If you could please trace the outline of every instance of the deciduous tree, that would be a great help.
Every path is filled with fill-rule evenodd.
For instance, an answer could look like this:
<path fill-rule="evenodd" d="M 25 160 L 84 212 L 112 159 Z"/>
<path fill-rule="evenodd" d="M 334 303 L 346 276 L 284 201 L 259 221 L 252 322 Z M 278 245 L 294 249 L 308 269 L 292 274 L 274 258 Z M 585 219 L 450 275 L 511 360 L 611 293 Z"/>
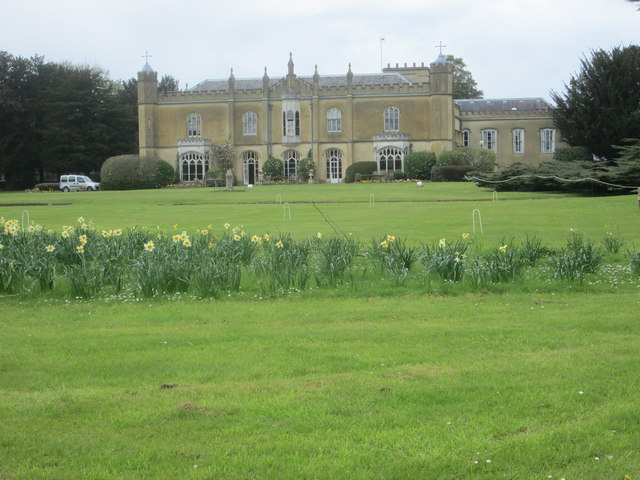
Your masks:
<path fill-rule="evenodd" d="M 484 94 L 483 91 L 477 88 L 477 83 L 470 72 L 466 69 L 466 65 L 462 58 L 456 57 L 452 55 L 447 55 L 446 59 L 453 67 L 453 99 L 471 99 L 482 98 Z"/>

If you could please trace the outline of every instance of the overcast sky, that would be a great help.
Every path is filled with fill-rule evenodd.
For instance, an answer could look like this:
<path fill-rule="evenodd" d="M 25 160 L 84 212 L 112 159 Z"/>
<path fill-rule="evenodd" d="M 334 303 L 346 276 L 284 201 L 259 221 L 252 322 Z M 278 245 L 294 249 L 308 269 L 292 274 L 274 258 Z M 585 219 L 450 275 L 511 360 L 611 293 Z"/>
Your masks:
<path fill-rule="evenodd" d="M 114 79 L 130 79 L 143 67 L 146 50 L 151 55 L 149 62 L 159 75 L 170 74 L 179 80 L 181 88 L 194 85 L 206 79 L 228 78 L 232 67 L 236 78 L 262 77 L 265 67 L 272 78 L 286 75 L 289 52 L 293 53 L 296 75 L 312 75 L 316 64 L 320 75 L 346 74 L 350 62 L 354 74 L 380 72 L 381 63 L 432 63 L 440 51 L 434 46 L 441 42 L 446 46 L 444 53 L 463 58 L 487 98 L 540 97 L 548 99 L 550 90 L 563 92 L 565 83 L 580 69 L 580 58 L 589 57 L 592 50 L 640 43 L 640 13 L 635 5 L 622 0 L 540 0 L 527 2 L 512 0 L 256 0 L 193 0 L 189 1 L 143 0 L 22 0 L 3 4 L 0 34 L 0 50 L 26 57 L 41 55 L 47 60 L 102 67 Z"/>

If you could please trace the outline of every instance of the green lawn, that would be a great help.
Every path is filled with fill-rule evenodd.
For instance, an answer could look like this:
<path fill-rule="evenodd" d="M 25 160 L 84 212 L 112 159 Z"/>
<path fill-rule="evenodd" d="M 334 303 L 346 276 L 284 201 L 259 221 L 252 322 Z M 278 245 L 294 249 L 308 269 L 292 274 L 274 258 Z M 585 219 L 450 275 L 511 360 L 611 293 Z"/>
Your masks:
<path fill-rule="evenodd" d="M 444 282 L 426 285 L 416 268 L 404 285 L 369 270 L 361 284 L 290 291 L 264 301 L 257 286 L 248 285 L 218 300 L 196 300 L 190 292 L 145 299 L 132 292 L 77 301 L 64 294 L 0 295 L 0 480 L 9 479 L 461 479 L 611 479 L 640 478 L 639 351 L 640 278 L 627 270 L 626 252 L 606 255 L 605 266 L 582 282 L 550 281 L 547 266 L 517 280 L 480 289 Z M 546 246 L 563 246 L 573 228 L 598 243 L 608 231 L 625 238 L 625 249 L 640 246 L 640 213 L 635 196 L 587 198 L 550 194 L 501 194 L 495 202 L 491 192 L 467 184 L 386 184 L 362 185 L 265 186 L 231 193 L 212 189 L 39 194 L 0 193 L 0 217 L 21 219 L 26 209 L 31 220 L 60 232 L 63 225 L 76 225 L 80 215 L 100 228 L 145 227 L 167 233 L 208 228 L 219 234 L 225 222 L 243 226 L 248 233 L 293 233 L 298 239 L 334 232 L 323 216 L 364 245 L 389 233 L 416 245 L 454 238 L 472 230 L 472 210 L 481 209 L 484 233 L 471 236 L 494 250 L 502 238 L 538 236 Z M 28 206 L 15 204 L 66 202 L 71 205 Z M 96 232 L 87 247 L 99 244 Z M 246 271 L 243 282 L 258 278 Z M 0 258 L 5 274 L 12 267 Z"/>
<path fill-rule="evenodd" d="M 414 295 L 348 299 L 283 299 L 264 302 L 236 300 L 224 302 L 80 303 L 63 305 L 11 303 L 2 306 L 0 418 L 0 478 L 132 478 L 222 478 L 535 479 L 619 479 L 640 474 L 640 418 L 637 413 L 640 330 L 637 322 L 640 300 L 637 294 L 536 293 L 448 297 Z"/>
<path fill-rule="evenodd" d="M 21 219 L 24 211 L 28 211 L 30 219 L 59 232 L 62 225 L 74 225 L 80 215 L 102 228 L 121 228 L 133 225 L 144 226 L 169 232 L 205 228 L 210 224 L 216 230 L 226 223 L 241 225 L 250 233 L 285 232 L 303 238 L 318 233 L 333 234 L 332 228 L 323 218 L 322 213 L 331 220 L 337 229 L 365 241 L 391 233 L 415 243 L 430 242 L 442 237 L 452 238 L 473 230 L 473 210 L 478 209 L 482 218 L 485 242 L 494 246 L 502 237 L 536 235 L 553 245 L 561 245 L 571 228 L 597 240 L 607 231 L 617 232 L 629 238 L 640 236 L 640 211 L 634 195 L 600 198 L 578 197 L 549 193 L 498 193 L 498 201 L 493 201 L 493 193 L 469 183 L 434 183 L 418 189 L 414 183 L 397 184 L 281 185 L 257 186 L 252 191 L 240 186 L 233 192 L 210 188 L 117 192 L 37 193 L 0 193 L 0 217 Z M 479 220 L 476 215 L 476 231 L 480 232 Z M 29 203 L 38 203 L 46 205 L 23 205 Z M 310 202 L 317 202 L 317 210 Z"/>

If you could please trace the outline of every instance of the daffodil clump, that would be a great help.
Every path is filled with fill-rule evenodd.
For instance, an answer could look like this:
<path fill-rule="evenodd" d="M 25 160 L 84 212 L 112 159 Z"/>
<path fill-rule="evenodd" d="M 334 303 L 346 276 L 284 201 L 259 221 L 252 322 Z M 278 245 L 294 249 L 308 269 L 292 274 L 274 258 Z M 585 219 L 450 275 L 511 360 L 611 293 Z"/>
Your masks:
<path fill-rule="evenodd" d="M 0 218 L 0 294 L 20 295 L 56 292 L 76 298 L 90 298 L 102 295 L 129 295 L 140 298 L 189 293 L 197 298 L 215 297 L 243 290 L 256 291 L 264 297 L 305 290 L 313 285 L 320 288 L 358 287 L 386 282 L 395 287 L 410 284 L 422 289 L 437 288 L 438 284 L 460 284 L 472 289 L 489 288 L 493 285 L 518 281 L 533 272 L 549 281 L 558 280 L 583 283 L 590 275 L 602 274 L 603 250 L 576 232 L 571 232 L 564 248 L 548 249 L 535 237 L 520 243 L 504 238 L 493 248 L 483 249 L 478 237 L 464 232 L 453 238 L 437 237 L 431 245 L 414 246 L 390 232 L 373 240 L 367 249 L 348 235 L 326 236 L 320 232 L 300 241 L 287 234 L 247 233 L 243 227 L 226 223 L 216 228 L 213 224 L 191 232 L 174 226 L 172 232 L 135 228 L 99 229 L 81 216 L 75 225 L 63 225 L 59 231 L 47 230 L 34 222 L 22 226 L 19 220 Z M 628 252 L 629 265 L 620 267 L 632 278 L 640 278 L 640 253 Z"/>

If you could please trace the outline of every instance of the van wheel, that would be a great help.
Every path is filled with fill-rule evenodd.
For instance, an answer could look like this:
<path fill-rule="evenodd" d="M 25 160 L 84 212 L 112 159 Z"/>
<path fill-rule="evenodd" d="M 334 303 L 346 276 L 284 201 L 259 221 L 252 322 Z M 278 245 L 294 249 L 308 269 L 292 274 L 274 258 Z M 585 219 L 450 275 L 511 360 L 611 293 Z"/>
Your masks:
<path fill-rule="evenodd" d="M 61 190 L 64 192 L 68 192 L 70 191 L 69 187 L 65 187 Z"/>
<path fill-rule="evenodd" d="M 95 189 L 92 187 L 87 187 L 87 191 L 92 191 Z"/>

